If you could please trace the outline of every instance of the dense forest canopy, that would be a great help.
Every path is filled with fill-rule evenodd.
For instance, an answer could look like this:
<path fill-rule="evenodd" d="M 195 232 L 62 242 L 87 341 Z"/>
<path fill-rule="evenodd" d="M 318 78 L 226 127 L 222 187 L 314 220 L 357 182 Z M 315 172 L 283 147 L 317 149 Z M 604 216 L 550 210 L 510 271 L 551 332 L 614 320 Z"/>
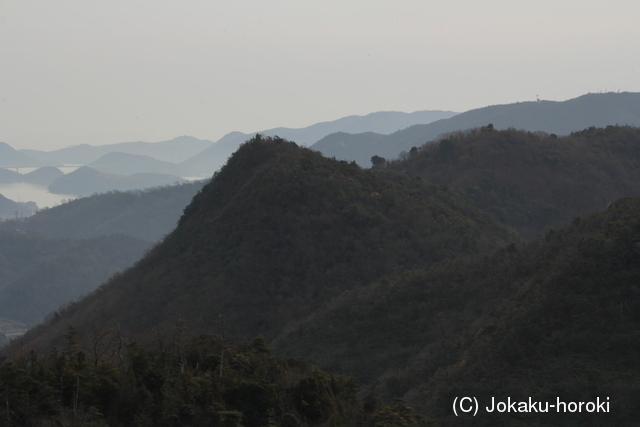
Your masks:
<path fill-rule="evenodd" d="M 602 396 L 615 396 L 611 418 L 623 421 L 638 416 L 636 380 L 639 376 L 640 348 L 637 344 L 640 334 L 640 249 L 640 198 L 626 198 L 617 201 L 604 211 L 576 219 L 569 226 L 549 231 L 546 236 L 526 244 L 514 244 L 485 255 L 443 262 L 428 270 L 417 270 L 344 293 L 310 316 L 294 330 L 285 333 L 276 340 L 276 348 L 286 354 L 306 357 L 333 372 L 349 372 L 361 379 L 367 389 L 388 398 L 400 396 L 446 425 L 459 425 L 461 420 L 452 418 L 451 404 L 455 395 L 472 395 L 485 400 L 492 396 L 549 400 L 557 397 L 582 401 Z M 475 419 L 471 425 L 514 425 L 502 414 Z M 584 415 L 566 419 L 567 425 L 601 425 L 602 420 Z M 544 416 L 527 415 L 530 423 L 544 423 Z"/>
<path fill-rule="evenodd" d="M 511 129 L 499 131 L 486 127 L 450 134 L 403 154 L 399 160 L 387 162 L 386 168 L 403 171 L 414 176 L 419 176 L 430 182 L 447 186 L 457 191 L 476 206 L 492 214 L 502 222 L 516 229 L 527 239 L 538 236 L 551 226 L 557 227 L 570 221 L 575 216 L 602 209 L 620 197 L 640 194 L 640 128 L 621 126 L 609 126 L 605 128 L 591 128 L 562 137 L 540 132 L 533 133 Z"/>
<path fill-rule="evenodd" d="M 3 426 L 69 425 L 74 426 L 196 426 L 251 427 L 272 426 L 293 427 L 325 425 L 379 427 L 394 425 L 413 427 L 434 426 L 433 421 L 417 413 L 400 400 L 385 406 L 374 395 L 359 399 L 357 381 L 352 377 L 330 375 L 302 360 L 275 356 L 259 336 L 248 343 L 235 344 L 215 335 L 187 336 L 180 324 L 176 324 L 173 328 L 155 336 L 152 344 L 123 340 L 118 330 L 95 326 L 81 339 L 71 327 L 65 335 L 65 344 L 45 356 L 27 347 L 22 354 L 0 360 L 0 399 L 0 418 Z"/>
<path fill-rule="evenodd" d="M 638 418 L 640 340 L 640 197 L 629 197 L 637 192 L 638 129 L 618 126 L 585 130 L 566 137 L 512 130 L 497 131 L 490 126 L 452 135 L 413 150 L 394 162 L 379 161 L 376 168 L 365 170 L 353 163 L 331 159 L 282 139 L 257 136 L 242 146 L 187 205 L 176 229 L 130 269 L 114 277 L 90 295 L 26 334 L 21 346 L 14 342 L 4 353 L 12 356 L 0 365 L 7 381 L 49 384 L 43 402 L 63 402 L 40 407 L 54 415 L 122 426 L 133 419 L 141 425 L 203 425 L 355 425 L 380 427 L 402 425 L 626 425 Z M 489 398 L 582 401 L 610 398 L 611 411 L 603 414 L 488 414 L 475 418 L 455 418 L 451 409 L 454 397 L 474 396 L 486 403 Z M 24 394 L 11 394 L 9 417 L 27 416 Z M 93 400 L 92 392 L 108 382 L 112 401 Z M 69 374 L 59 388 L 52 382 L 63 365 Z M 290 357 L 302 357 L 337 377 L 311 370 L 306 363 Z M 102 354 L 98 331 L 107 331 Z M 51 344 L 62 351 L 41 355 Z M 270 343 L 282 359 L 271 354 L 264 343 Z M 222 382 L 227 373 L 241 384 Z M 103 368 L 108 378 L 95 382 Z M 303 404 L 296 396 L 310 392 Z M 288 383 L 277 375 L 296 377 Z M 136 402 L 131 406 L 113 404 L 124 401 Z"/>
<path fill-rule="evenodd" d="M 515 234 L 450 191 L 398 174 L 363 170 L 356 165 L 324 158 L 319 154 L 281 139 L 257 137 L 242 146 L 210 183 L 205 186 L 185 210 L 176 230 L 133 268 L 113 279 L 83 301 L 67 310 L 70 320 L 80 332 L 82 323 L 90 319 L 121 324 L 124 330 L 140 332 L 167 321 L 186 306 L 191 315 L 190 321 L 198 331 L 220 326 L 220 315 L 226 318 L 225 332 L 247 338 L 260 333 L 270 340 L 291 321 L 302 317 L 328 299 L 347 289 L 414 266 L 427 266 L 452 256 L 477 253 L 509 243 L 515 239 Z"/>

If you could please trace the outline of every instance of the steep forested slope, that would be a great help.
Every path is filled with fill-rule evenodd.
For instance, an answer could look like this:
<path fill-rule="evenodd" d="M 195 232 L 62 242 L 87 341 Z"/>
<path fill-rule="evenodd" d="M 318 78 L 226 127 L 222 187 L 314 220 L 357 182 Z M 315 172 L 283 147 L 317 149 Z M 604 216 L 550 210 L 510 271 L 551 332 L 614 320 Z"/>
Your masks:
<path fill-rule="evenodd" d="M 144 191 L 112 192 L 75 200 L 50 209 L 43 210 L 25 220 L 0 222 L 1 228 L 6 231 L 0 232 L 0 316 L 21 321 L 32 326 L 40 321 L 52 311 L 94 290 L 113 274 L 128 267 L 141 258 L 146 250 L 173 230 L 185 207 L 205 182 L 195 182 L 176 186 L 163 187 Z"/>
<path fill-rule="evenodd" d="M 367 389 L 387 400 L 400 396 L 442 425 L 628 425 L 638 418 L 640 350 L 640 198 L 622 198 L 600 212 L 573 219 L 571 224 L 525 244 L 516 243 L 512 233 L 493 218 L 464 201 L 454 190 L 394 171 L 363 170 L 354 164 L 323 158 L 320 154 L 281 139 L 258 137 L 244 144 L 186 208 L 176 230 L 131 269 L 110 280 L 97 291 L 24 337 L 24 342 L 47 348 L 72 325 L 85 339 L 94 327 L 117 327 L 120 335 L 147 340 L 209 330 L 236 339 L 262 334 L 285 354 L 306 357 L 331 371 L 357 375 Z M 598 177 L 613 176 L 612 182 L 627 182 L 616 171 L 634 169 L 636 129 L 613 128 L 588 130 L 568 139 L 511 131 L 478 130 L 417 151 L 407 163 L 424 161 L 436 168 L 466 146 L 460 141 L 480 141 L 509 157 L 518 159 L 516 146 L 528 148 L 530 163 L 541 165 L 565 160 L 563 153 L 591 147 L 579 163 L 559 163 L 571 172 L 592 165 Z M 484 413 L 474 418 L 453 418 L 453 399 L 474 395 L 485 408 L 493 397 L 501 400 L 587 402 L 610 398 L 610 411 L 604 414 Z M 537 162 L 535 153 L 540 144 L 547 159 Z"/>
<path fill-rule="evenodd" d="M 640 128 L 611 126 L 604 128 L 592 128 L 563 137 L 553 135 L 512 130 L 496 131 L 489 127 L 447 135 L 440 141 L 424 145 L 408 154 L 405 159 L 388 163 L 387 168 L 404 171 L 437 184 L 446 185 L 459 192 L 478 207 L 491 213 L 504 223 L 518 230 L 526 239 L 537 236 L 550 226 L 557 226 L 569 222 L 574 216 L 602 209 L 619 197 L 640 195 Z"/>
<path fill-rule="evenodd" d="M 424 268 L 443 259 L 490 250 L 513 239 L 511 232 L 449 191 L 400 174 L 363 170 L 355 165 L 323 158 L 320 154 L 280 139 L 258 137 L 243 145 L 218 174 L 207 184 L 186 209 L 177 229 L 133 268 L 103 286 L 96 292 L 64 313 L 55 329 L 70 323 L 81 329 L 84 322 L 119 323 L 128 333 L 139 333 L 174 322 L 177 317 L 183 317 L 196 330 L 222 331 L 240 338 L 261 334 L 270 339 L 296 319 L 301 318 L 330 298 L 383 276 L 419 266 Z M 39 332 L 35 330 L 27 339 L 36 339 Z"/>
<path fill-rule="evenodd" d="M 276 341 L 279 350 L 288 354 L 306 357 L 332 371 L 355 373 L 369 388 L 386 397 L 404 396 L 412 405 L 446 425 L 611 425 L 629 425 L 639 416 L 637 380 L 640 376 L 640 198 L 619 199 L 604 211 L 575 219 L 572 224 L 525 245 L 511 245 L 490 255 L 445 262 L 428 271 L 409 271 L 395 279 L 376 282 L 368 287 L 344 293 Z M 553 409 L 549 414 L 479 413 L 477 417 L 455 418 L 452 409 L 454 397 L 475 396 L 484 407 L 489 406 L 491 397 L 501 400 L 525 401 L 530 397 L 535 401 L 592 401 L 610 399 L 609 414 L 577 413 L 560 416 Z"/>

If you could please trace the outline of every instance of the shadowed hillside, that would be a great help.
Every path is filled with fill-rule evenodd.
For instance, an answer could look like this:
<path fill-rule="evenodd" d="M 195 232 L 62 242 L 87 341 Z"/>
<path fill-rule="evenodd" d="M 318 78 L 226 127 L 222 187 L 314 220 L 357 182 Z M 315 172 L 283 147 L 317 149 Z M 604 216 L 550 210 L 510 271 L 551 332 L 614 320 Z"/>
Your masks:
<path fill-rule="evenodd" d="M 492 214 L 504 223 L 516 229 L 526 238 L 537 236 L 550 226 L 558 226 L 569 222 L 574 216 L 602 209 L 621 196 L 640 195 L 640 128 L 610 126 L 604 129 L 592 128 L 563 137 L 553 135 L 512 130 L 497 131 L 488 127 L 447 135 L 440 141 L 426 144 L 408 154 L 401 160 L 388 163 L 387 168 L 401 170 L 434 183 L 447 186 L 463 195 L 478 207 Z"/>
<path fill-rule="evenodd" d="M 353 373 L 371 390 L 388 399 L 401 396 L 422 412 L 439 420 L 443 426 L 468 425 L 630 425 L 639 417 L 637 380 L 640 376 L 640 221 L 640 198 L 619 199 L 604 211 L 575 219 L 572 224 L 525 245 L 511 245 L 490 255 L 445 262 L 428 271 L 408 271 L 394 279 L 384 280 L 343 294 L 312 314 L 295 328 L 276 340 L 278 350 L 287 354 L 305 357 L 333 372 Z M 610 397 L 611 408 L 608 414 L 579 413 L 559 414 L 554 410 L 541 414 L 487 413 L 483 410 L 475 417 L 454 417 L 452 409 L 454 397 L 475 396 L 483 407 L 490 406 L 491 396 L 499 400 L 525 401 L 529 398 L 555 405 L 557 397 L 566 402 L 605 400 Z"/>
<path fill-rule="evenodd" d="M 47 315 L 61 306 L 93 291 L 113 274 L 131 266 L 149 247 L 150 243 L 130 236 L 117 235 L 81 240 L 47 238 L 14 231 L 0 231 L 0 317 L 16 320 L 32 326 L 42 321 Z"/>
<path fill-rule="evenodd" d="M 262 334 L 270 340 L 292 321 L 301 318 L 330 298 L 386 275 L 417 267 L 425 267 L 447 258 L 486 251 L 511 241 L 513 234 L 451 192 L 399 174 L 363 170 L 355 165 L 323 158 L 320 154 L 280 139 L 257 137 L 242 146 L 187 207 L 177 229 L 133 268 L 110 281 L 89 297 L 65 311 L 57 323 L 46 328 L 53 334 L 71 322 L 80 330 L 86 322 L 119 323 L 127 333 L 141 333 L 172 322 L 178 316 L 185 316 L 194 330 L 217 330 L 241 338 Z M 40 328 L 27 337 L 43 343 L 48 339 Z"/>
<path fill-rule="evenodd" d="M 547 232 L 544 237 L 522 245 L 493 217 L 475 208 L 448 186 L 429 184 L 419 177 L 387 170 L 363 170 L 354 164 L 332 160 L 283 139 L 256 137 L 242 146 L 185 209 L 176 229 L 132 268 L 114 277 L 92 294 L 26 334 L 23 343 L 41 348 L 65 344 L 61 339 L 71 324 L 81 339 L 87 339 L 96 326 L 116 329 L 118 336 L 149 341 L 171 336 L 174 342 L 184 342 L 185 333 L 213 332 L 236 340 L 261 334 L 285 354 L 305 357 L 331 372 L 355 374 L 369 395 L 363 404 L 379 415 L 381 403 L 400 397 L 442 425 L 629 425 L 637 419 L 640 323 L 640 198 L 621 198 L 602 211 L 573 219 L 570 225 Z M 605 414 L 484 413 L 475 418 L 453 418 L 452 401 L 459 396 L 476 396 L 486 408 L 492 396 L 500 400 L 590 402 L 610 397 L 611 410 Z M 460 141 L 483 141 L 508 158 L 517 159 L 515 146 L 532 147 L 565 139 L 514 131 L 497 132 L 489 128 L 451 137 L 451 141 L 414 151 L 412 161 L 439 159 L 446 164 L 448 156 L 467 146 Z M 543 145 L 545 155 L 562 157 L 560 153 L 592 146 L 600 150 L 594 159 L 633 159 L 633 144 L 633 128 L 592 129 L 567 138 L 560 147 Z M 396 414 L 410 411 L 403 402 L 395 402 Z M 598 163 L 598 167 L 616 177 L 616 170 Z M 199 355 L 183 352 L 182 361 Z M 18 351 L 16 343 L 5 351 Z M 586 160 L 594 153 L 584 149 Z"/>
<path fill-rule="evenodd" d="M 195 182 L 181 185 L 131 192 L 113 192 L 75 200 L 50 209 L 43 210 L 25 220 L 0 222 L 3 230 L 0 234 L 0 316 L 16 319 L 33 325 L 39 322 L 52 311 L 94 290 L 113 274 L 130 266 L 155 242 L 160 240 L 174 229 L 185 207 L 205 182 Z"/>

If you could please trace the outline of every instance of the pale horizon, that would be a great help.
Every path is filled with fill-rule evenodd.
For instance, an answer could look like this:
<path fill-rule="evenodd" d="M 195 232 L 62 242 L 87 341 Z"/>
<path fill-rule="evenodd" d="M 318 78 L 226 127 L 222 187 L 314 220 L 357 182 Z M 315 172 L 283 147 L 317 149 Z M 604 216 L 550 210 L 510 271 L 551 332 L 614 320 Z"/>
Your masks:
<path fill-rule="evenodd" d="M 540 100 L 564 101 L 594 92 L 640 92 L 640 58 L 635 53 L 640 30 L 635 21 L 640 14 L 640 2 L 621 0 L 506 1 L 361 1 L 248 1 L 242 2 L 137 0 L 118 2 L 0 0 L 0 54 L 4 61 L 0 89 L 0 140 L 17 149 L 51 150 L 82 144 L 99 145 L 137 141 L 158 142 L 184 135 L 214 141 L 233 131 L 248 133 L 279 127 L 300 128 L 353 115 L 366 115 L 373 112 L 440 110 L 462 112 L 491 105 Z"/>

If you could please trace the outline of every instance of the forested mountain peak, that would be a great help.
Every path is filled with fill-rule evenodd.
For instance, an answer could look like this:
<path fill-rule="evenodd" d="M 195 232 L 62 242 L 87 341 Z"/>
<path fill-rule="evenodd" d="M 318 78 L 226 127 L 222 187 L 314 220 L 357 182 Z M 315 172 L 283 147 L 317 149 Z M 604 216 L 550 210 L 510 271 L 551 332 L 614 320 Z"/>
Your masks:
<path fill-rule="evenodd" d="M 398 396 L 443 425 L 564 425 L 624 425 L 637 418 L 638 341 L 640 260 L 640 198 L 621 198 L 595 214 L 574 218 L 570 224 L 523 245 L 492 216 L 480 211 L 449 186 L 428 183 L 417 175 L 421 162 L 449 174 L 459 154 L 480 141 L 512 161 L 519 145 L 535 160 L 537 146 L 564 162 L 561 152 L 597 146 L 598 158 L 619 160 L 621 151 L 632 163 L 636 128 L 588 129 L 567 137 L 563 146 L 543 145 L 564 139 L 544 134 L 485 128 L 449 136 L 436 144 L 414 149 L 406 158 L 383 169 L 364 170 L 353 163 L 333 160 L 283 139 L 257 136 L 242 145 L 185 210 L 176 229 L 132 268 L 113 278 L 88 297 L 52 316 L 50 321 L 24 335 L 23 355 L 35 347 L 65 346 L 62 355 L 79 354 L 73 340 L 107 328 L 118 341 L 133 338 L 143 346 L 155 341 L 156 356 L 129 340 L 127 356 L 138 387 L 156 390 L 155 399 L 173 411 L 167 399 L 176 393 L 153 379 L 166 378 L 169 372 L 191 385 L 190 372 L 200 372 L 199 384 L 215 384 L 232 365 L 223 363 L 223 354 L 233 341 L 261 334 L 285 354 L 305 357 L 331 371 L 356 375 L 366 389 L 389 401 Z M 579 413 L 489 414 L 465 420 L 452 416 L 451 405 L 455 396 L 476 396 L 485 407 L 495 399 L 586 402 L 611 396 L 611 411 L 604 414 Z M 252 343 L 253 352 L 268 353 L 260 338 Z M 367 407 L 381 408 L 375 394 L 365 398 Z M 411 412 L 403 401 L 396 401 L 395 414 Z M 218 333 L 188 341 L 187 336 L 202 332 Z M 243 392 L 261 391 L 250 381 Z M 233 365 L 251 369 L 244 358 Z M 141 399 L 146 408 L 154 399 Z M 244 417 L 254 413 L 247 406 Z M 124 360 L 114 353 L 116 364 Z"/>
<path fill-rule="evenodd" d="M 79 331 L 86 322 L 119 323 L 125 332 L 137 334 L 165 326 L 182 315 L 195 331 L 212 330 L 243 338 L 261 334 L 270 339 L 293 321 L 302 317 L 331 297 L 380 277 L 418 266 L 425 268 L 443 259 L 482 252 L 513 241 L 514 234 L 448 190 L 396 173 L 361 169 L 356 165 L 324 158 L 318 153 L 282 139 L 257 137 L 241 146 L 228 162 L 196 196 L 185 210 L 176 230 L 132 268 L 105 284 L 97 291 L 62 314 L 57 325 L 48 325 L 49 333 L 72 323 Z M 46 342 L 41 328 L 28 334 L 26 338 Z"/>

